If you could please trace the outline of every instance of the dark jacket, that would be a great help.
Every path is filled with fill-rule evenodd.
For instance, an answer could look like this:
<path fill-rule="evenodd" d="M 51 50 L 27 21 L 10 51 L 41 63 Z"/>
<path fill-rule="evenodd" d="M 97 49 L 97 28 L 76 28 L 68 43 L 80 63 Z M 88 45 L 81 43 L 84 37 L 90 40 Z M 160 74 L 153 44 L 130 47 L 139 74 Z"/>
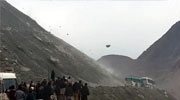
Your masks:
<path fill-rule="evenodd" d="M 36 98 L 39 99 L 43 99 L 44 95 L 44 87 L 42 86 L 40 86 L 37 91 L 37 93 Z"/>
<path fill-rule="evenodd" d="M 11 90 L 7 93 L 8 95 L 9 100 L 16 100 L 15 93 L 17 92 L 15 90 Z"/>
<path fill-rule="evenodd" d="M 77 93 L 78 91 L 78 83 L 76 81 L 73 85 L 73 89 L 74 93 Z"/>
<path fill-rule="evenodd" d="M 68 96 L 73 96 L 73 91 L 72 86 L 67 86 L 65 91 L 65 95 Z"/>
<path fill-rule="evenodd" d="M 34 94 L 32 93 L 28 93 L 26 99 L 27 100 L 36 100 Z"/>
<path fill-rule="evenodd" d="M 90 94 L 89 91 L 88 87 L 87 86 L 83 86 L 83 88 L 81 90 L 81 95 L 86 96 L 88 96 Z"/>
<path fill-rule="evenodd" d="M 50 100 L 50 97 L 53 93 L 53 88 L 49 85 L 47 85 L 44 89 L 44 100 Z"/>
<path fill-rule="evenodd" d="M 21 90 L 17 90 L 15 94 L 17 100 L 24 100 L 25 98 L 25 93 Z"/>

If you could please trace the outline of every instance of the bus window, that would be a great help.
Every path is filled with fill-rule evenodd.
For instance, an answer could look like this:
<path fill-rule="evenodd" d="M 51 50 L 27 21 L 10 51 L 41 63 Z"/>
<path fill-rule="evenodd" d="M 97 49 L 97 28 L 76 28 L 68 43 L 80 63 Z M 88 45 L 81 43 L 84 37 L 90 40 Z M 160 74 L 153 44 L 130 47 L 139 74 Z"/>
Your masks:
<path fill-rule="evenodd" d="M 154 84 L 155 84 L 155 81 L 151 80 L 148 80 L 149 83 Z"/>
<path fill-rule="evenodd" d="M 5 90 L 9 89 L 10 86 L 14 85 L 16 90 L 17 86 L 17 82 L 16 79 L 3 79 L 3 82 Z"/>

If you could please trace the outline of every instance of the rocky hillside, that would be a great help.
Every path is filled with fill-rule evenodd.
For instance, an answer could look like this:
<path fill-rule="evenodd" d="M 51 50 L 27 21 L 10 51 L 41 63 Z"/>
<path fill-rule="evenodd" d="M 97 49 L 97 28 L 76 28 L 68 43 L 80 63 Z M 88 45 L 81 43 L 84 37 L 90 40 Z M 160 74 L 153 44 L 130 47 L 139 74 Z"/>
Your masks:
<path fill-rule="evenodd" d="M 162 70 L 166 72 L 166 71 L 173 70 L 175 65 L 180 59 L 180 22 L 178 22 L 174 24 L 166 34 L 162 37 L 146 50 L 143 54 L 138 57 L 137 62 L 139 66 L 139 69 L 146 70 L 150 70 L 154 71 L 158 69 Z M 143 68 L 140 68 L 141 67 Z"/>
<path fill-rule="evenodd" d="M 27 81 L 34 80 L 40 80 L 43 78 L 48 78 L 51 70 L 55 70 L 57 76 L 69 75 L 75 79 L 81 79 L 90 83 L 102 85 L 108 85 L 121 84 L 114 76 L 106 71 L 107 70 L 102 69 L 98 63 L 67 43 L 48 32 L 36 23 L 36 22 L 26 15 L 22 13 L 5 1 L 0 0 L 0 68 L 10 67 L 14 68 L 16 73 L 19 80 Z M 98 87 L 94 88 L 91 88 L 91 93 L 90 100 L 133 100 L 141 100 L 141 98 L 148 100 L 175 100 L 168 95 L 168 97 L 163 95 L 163 92 L 158 92 L 158 90 L 151 90 L 131 88 L 119 87 L 114 88 L 110 87 Z M 131 59 L 128 58 L 127 59 L 131 62 Z M 124 66 L 124 71 L 126 68 Z M 122 94 L 118 93 L 121 92 Z"/>
<path fill-rule="evenodd" d="M 40 26 L 36 22 L 26 15 L 22 13 L 5 1 L 0 0 L 0 5 L 0 60 L 0 67 L 12 67 L 16 70 L 17 75 L 20 79 L 28 81 L 33 79 L 35 80 L 39 80 L 43 78 L 47 78 L 49 75 L 51 70 L 55 70 L 57 76 L 68 75 L 72 76 L 76 79 L 82 79 L 82 80 L 94 83 L 102 83 L 107 84 L 105 83 L 112 84 L 108 81 L 115 82 L 116 80 L 112 75 L 108 73 L 99 66 L 95 61 L 62 40 L 54 36 L 45 30 Z"/>
<path fill-rule="evenodd" d="M 90 89 L 91 95 L 89 96 L 89 100 L 177 100 L 175 99 L 169 94 L 165 91 L 164 90 L 152 89 L 141 88 L 125 87 L 98 87 L 96 88 L 92 88 Z"/>
<path fill-rule="evenodd" d="M 100 64 L 114 73 L 118 76 L 122 78 L 123 78 L 128 75 L 131 74 L 132 74 L 134 73 L 130 71 L 133 71 L 133 67 L 135 63 L 135 62 L 134 60 L 130 58 L 125 56 L 115 55 L 107 55 L 102 57 L 97 61 L 100 63 Z"/>
<path fill-rule="evenodd" d="M 156 79 L 159 84 L 159 86 L 169 90 L 174 95 L 179 99 L 180 99 L 180 89 L 179 78 L 178 78 L 180 74 L 180 51 L 180 22 L 178 22 L 174 24 L 166 34 L 157 41 L 144 52 L 137 60 L 137 66 L 136 66 L 141 72 L 137 74 L 146 74 Z"/>
<path fill-rule="evenodd" d="M 125 61 L 121 58 L 124 56 L 119 56 L 119 59 L 117 56 L 119 55 L 114 56 L 110 55 L 111 59 L 107 56 L 102 59 L 99 60 L 101 60 L 101 63 L 108 66 L 113 69 L 119 71 L 120 73 L 125 72 L 131 75 L 131 73 L 134 73 L 134 75 L 141 76 L 147 76 L 151 77 L 156 80 L 157 86 L 161 88 L 167 89 L 169 91 L 175 96 L 179 99 L 180 99 L 180 81 L 179 77 L 180 73 L 180 22 L 177 22 L 171 27 L 167 33 L 152 45 L 137 58 L 139 59 L 134 60 L 134 65 L 132 66 L 127 64 L 131 63 L 130 64 L 133 62 L 130 60 Z M 124 65 L 126 65 L 127 69 L 124 69 Z M 119 69 L 117 69 L 117 66 L 119 66 Z M 127 63 L 127 61 L 131 61 Z M 124 60 L 126 58 L 125 56 Z M 102 61 L 106 61 L 104 62 L 102 62 Z M 125 74 L 123 75 L 128 75 L 126 74 Z"/>

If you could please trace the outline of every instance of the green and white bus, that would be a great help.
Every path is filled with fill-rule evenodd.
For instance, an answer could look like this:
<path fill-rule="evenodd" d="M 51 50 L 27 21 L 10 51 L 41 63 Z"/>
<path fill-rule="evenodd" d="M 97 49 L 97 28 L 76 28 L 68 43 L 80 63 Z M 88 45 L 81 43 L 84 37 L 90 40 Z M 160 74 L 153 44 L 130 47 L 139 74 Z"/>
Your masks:
<path fill-rule="evenodd" d="M 140 77 L 142 78 L 137 77 L 129 76 L 131 77 L 127 77 L 125 78 L 126 84 L 124 85 L 128 86 L 141 87 L 150 88 L 154 88 L 155 86 L 155 82 L 152 78 L 146 77 Z"/>

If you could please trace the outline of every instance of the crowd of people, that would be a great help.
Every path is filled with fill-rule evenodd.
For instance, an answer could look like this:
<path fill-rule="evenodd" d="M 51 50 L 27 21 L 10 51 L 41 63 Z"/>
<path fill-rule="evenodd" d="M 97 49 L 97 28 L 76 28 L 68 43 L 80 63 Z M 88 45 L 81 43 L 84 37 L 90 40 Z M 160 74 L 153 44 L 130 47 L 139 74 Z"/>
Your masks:
<path fill-rule="evenodd" d="M 28 85 L 24 82 L 20 82 L 22 83 L 18 85 L 18 89 L 15 89 L 15 86 L 11 86 L 7 92 L 7 93 L 9 100 L 88 100 L 89 90 L 87 84 L 88 83 L 84 83 L 84 85 L 81 80 L 77 81 L 73 83 L 72 82 L 71 77 L 66 78 L 64 77 L 60 78 L 59 76 L 56 80 L 54 79 L 50 80 L 52 81 L 48 81 L 45 79 L 41 81 L 43 82 L 38 82 L 36 83 L 32 81 Z"/>

